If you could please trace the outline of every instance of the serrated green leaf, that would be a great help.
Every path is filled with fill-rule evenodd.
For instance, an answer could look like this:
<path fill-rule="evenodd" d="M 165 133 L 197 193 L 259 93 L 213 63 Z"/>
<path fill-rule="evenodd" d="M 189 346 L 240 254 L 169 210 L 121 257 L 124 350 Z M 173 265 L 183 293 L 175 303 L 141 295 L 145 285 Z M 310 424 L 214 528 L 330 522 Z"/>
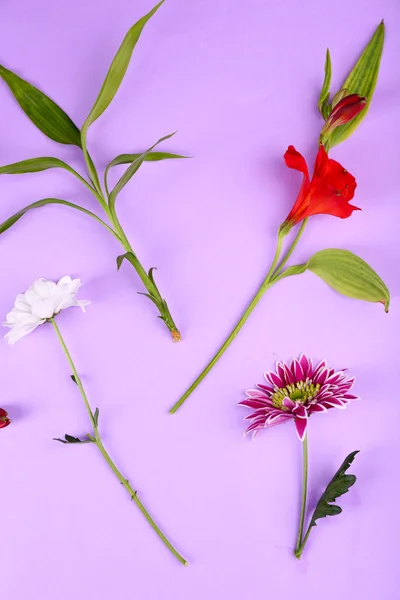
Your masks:
<path fill-rule="evenodd" d="M 72 436 L 68 434 L 65 434 L 65 439 L 57 438 L 53 438 L 54 441 L 58 441 L 64 444 L 82 444 L 91 443 L 92 441 L 91 439 L 83 440 L 82 440 L 77 437 Z"/>
<path fill-rule="evenodd" d="M 52 198 L 46 198 L 35 202 L 25 207 L 16 213 L 0 224 L 0 234 L 4 233 L 8 229 L 13 225 L 30 210 L 48 205 L 54 204 L 58 204 L 70 207 L 80 211 L 86 214 L 94 219 L 104 226 L 108 230 L 114 234 L 113 230 L 103 221 L 96 215 L 90 211 L 80 206 L 64 200 Z"/>
<path fill-rule="evenodd" d="M 318 104 L 318 108 L 321 114 L 326 121 L 329 115 L 328 101 L 329 103 L 330 86 L 332 73 L 332 69 L 330 53 L 328 48 L 326 52 L 326 57 L 324 71 L 325 73 L 324 80 L 319 99 Z"/>
<path fill-rule="evenodd" d="M 88 127 L 103 114 L 111 102 L 118 90 L 129 65 L 133 51 L 145 25 L 163 3 L 163 0 L 148 13 L 130 28 L 123 41 L 112 62 L 96 101 L 89 114 L 82 128 L 82 138 L 83 146 L 86 147 L 85 140 Z"/>
<path fill-rule="evenodd" d="M 342 88 L 346 89 L 348 94 L 357 94 L 368 99 L 364 109 L 353 119 L 347 123 L 336 128 L 330 136 L 328 141 L 329 147 L 333 147 L 348 138 L 365 117 L 369 109 L 378 78 L 380 63 L 383 49 L 385 33 L 385 29 L 383 20 L 376 30 L 371 39 L 351 72 L 343 84 Z"/>
<path fill-rule="evenodd" d="M 107 190 L 107 184 L 108 174 L 110 169 L 115 166 L 126 164 L 130 164 L 134 162 L 142 157 L 142 153 L 136 153 L 134 154 L 123 154 L 119 155 L 110 162 L 107 166 L 105 170 L 104 176 L 105 186 Z M 145 155 L 144 161 L 149 162 L 154 162 L 168 159 L 189 158 L 191 157 L 165 152 L 151 152 Z"/>
<path fill-rule="evenodd" d="M 10 89 L 22 109 L 29 118 L 46 136 L 55 141 L 64 144 L 69 144 L 81 147 L 81 135 L 79 130 L 67 114 L 52 100 L 38 89 L 0 64 L 0 75 Z"/>
<path fill-rule="evenodd" d="M 146 158 L 147 155 L 160 143 L 172 137 L 176 132 L 167 135 L 161 138 L 154 144 L 143 153 L 134 161 L 132 163 L 121 177 L 113 189 L 109 196 L 109 205 L 112 212 L 114 211 L 115 207 L 116 197 L 133 176 L 138 170 Z"/>
<path fill-rule="evenodd" d="M 311 519 L 310 528 L 317 525 L 316 521 L 327 516 L 333 516 L 341 513 L 342 511 L 341 507 L 331 504 L 339 497 L 348 492 L 349 488 L 356 482 L 356 476 L 345 474 L 353 462 L 356 455 L 359 451 L 358 450 L 350 453 L 346 458 L 339 469 L 329 483 L 325 491 L 318 502 Z"/>
<path fill-rule="evenodd" d="M 331 287 L 338 292 L 346 296 L 357 299 L 373 302 L 378 302 L 383 304 L 387 313 L 390 301 L 390 294 L 388 288 L 378 275 L 364 260 L 347 250 L 335 249 L 325 249 L 314 254 L 307 263 L 307 268 L 321 278 Z"/>

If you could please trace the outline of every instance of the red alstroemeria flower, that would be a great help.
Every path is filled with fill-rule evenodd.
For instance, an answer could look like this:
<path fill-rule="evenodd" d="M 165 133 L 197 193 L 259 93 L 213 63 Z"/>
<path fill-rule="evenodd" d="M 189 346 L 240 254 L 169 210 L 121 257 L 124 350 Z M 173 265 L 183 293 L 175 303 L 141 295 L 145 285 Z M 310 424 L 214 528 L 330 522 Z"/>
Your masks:
<path fill-rule="evenodd" d="M 4 409 L 0 408 L 0 428 L 3 428 L 7 426 L 11 423 L 11 421 L 8 417 L 8 414 Z"/>
<path fill-rule="evenodd" d="M 355 189 L 357 184 L 355 178 L 335 160 L 329 158 L 321 143 L 316 159 L 313 175 L 311 181 L 305 159 L 293 146 L 289 146 L 284 156 L 287 167 L 303 173 L 303 181 L 296 201 L 286 220 L 281 226 L 281 230 L 287 230 L 297 223 L 313 215 L 322 214 L 329 214 L 336 217 L 345 218 L 351 216 L 352 212 L 360 209 L 348 203 L 354 196 Z"/>

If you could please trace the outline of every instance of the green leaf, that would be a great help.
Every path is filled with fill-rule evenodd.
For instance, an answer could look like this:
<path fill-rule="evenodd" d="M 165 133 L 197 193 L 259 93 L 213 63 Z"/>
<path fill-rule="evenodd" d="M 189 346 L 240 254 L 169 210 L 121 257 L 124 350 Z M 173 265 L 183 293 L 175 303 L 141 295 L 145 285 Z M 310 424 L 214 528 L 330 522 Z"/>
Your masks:
<path fill-rule="evenodd" d="M 70 376 L 72 381 L 77 385 L 78 385 L 75 375 L 72 375 Z"/>
<path fill-rule="evenodd" d="M 71 171 L 75 171 L 66 163 L 59 159 L 51 157 L 40 157 L 36 158 L 33 158 L 10 164 L 0 167 L 0 174 L 21 174 L 38 172 L 53 168 L 62 168 Z"/>
<path fill-rule="evenodd" d="M 143 163 L 146 158 L 151 152 L 155 146 L 164 141 L 172 137 L 176 132 L 168 135 L 161 138 L 154 144 L 144 152 L 134 161 L 132 163 L 121 177 L 113 189 L 109 196 L 109 204 L 111 211 L 114 211 L 116 198 L 120 192 L 138 170 Z"/>
<path fill-rule="evenodd" d="M 330 54 L 329 49 L 327 49 L 326 53 L 325 68 L 324 66 L 325 73 L 324 80 L 320 95 L 318 104 L 318 108 L 321 114 L 325 120 L 329 117 L 329 109 L 328 105 L 329 99 L 331 78 L 332 72 L 332 68 Z"/>
<path fill-rule="evenodd" d="M 15 98 L 25 113 L 29 118 L 46 136 L 55 141 L 64 144 L 72 144 L 81 147 L 81 138 L 80 131 L 67 114 L 52 100 L 35 87 L 15 74 L 0 64 L 0 76 L 9 87 Z"/>
<path fill-rule="evenodd" d="M 114 166 L 125 164 L 130 164 L 138 160 L 143 155 L 140 153 L 133 154 L 123 154 L 119 155 L 110 162 L 107 166 L 105 170 L 104 176 L 105 186 L 107 190 L 107 181 L 109 170 Z M 189 157 L 181 155 L 165 152 L 151 152 L 145 155 L 144 161 L 149 162 L 153 162 L 168 159 L 189 158 Z"/>
<path fill-rule="evenodd" d="M 337 498 L 348 492 L 349 488 L 356 482 L 356 476 L 344 474 L 350 467 L 356 455 L 359 451 L 358 450 L 350 453 L 346 458 L 337 472 L 329 483 L 326 489 L 317 504 L 311 519 L 310 528 L 317 525 L 316 521 L 327 516 L 333 516 L 342 513 L 342 508 L 334 504 L 333 504 Z"/>
<path fill-rule="evenodd" d="M 82 138 L 83 146 L 86 147 L 86 135 L 88 127 L 97 119 L 99 118 L 109 105 L 117 92 L 127 70 L 133 51 L 145 25 L 163 3 L 163 0 L 130 28 L 123 41 L 113 60 L 96 101 L 89 114 L 82 128 Z"/>
<path fill-rule="evenodd" d="M 100 409 L 96 408 L 93 416 L 94 424 L 96 428 L 98 426 L 99 410 Z"/>
<path fill-rule="evenodd" d="M 288 267 L 287 269 L 280 274 L 272 278 L 271 282 L 276 282 L 281 280 L 282 279 L 287 277 L 304 273 L 307 269 L 307 264 L 303 264 L 299 265 L 296 265 Z"/>
<path fill-rule="evenodd" d="M 342 88 L 346 89 L 347 94 L 356 94 L 367 98 L 367 103 L 364 109 L 353 119 L 344 125 L 338 127 L 334 130 L 329 138 L 329 147 L 335 146 L 347 139 L 365 117 L 369 109 L 378 78 L 380 63 L 383 49 L 385 33 L 384 21 L 382 21 L 375 32 L 353 69 L 343 84 Z"/>
<path fill-rule="evenodd" d="M 65 434 L 65 439 L 57 438 L 53 438 L 54 441 L 58 441 L 64 444 L 79 444 L 92 443 L 91 439 L 82 440 L 76 437 L 69 435 L 70 434 Z"/>
<path fill-rule="evenodd" d="M 385 308 L 385 312 L 388 312 L 390 300 L 390 294 L 386 285 L 373 269 L 362 259 L 349 251 L 338 249 L 325 249 L 314 254 L 307 263 L 307 268 L 321 278 L 331 287 L 338 292 L 346 296 L 357 299 L 373 302 L 378 302 L 383 304 Z"/>
<path fill-rule="evenodd" d="M 122 264 L 124 259 L 126 258 L 126 257 L 125 253 L 124 255 L 119 255 L 116 260 L 117 264 L 117 270 L 120 270 Z"/>
<path fill-rule="evenodd" d="M 86 214 L 94 219 L 104 226 L 109 231 L 114 234 L 113 230 L 103 221 L 96 215 L 90 211 L 80 206 L 64 200 L 52 198 L 46 198 L 35 202 L 25 207 L 7 219 L 7 220 L 0 224 L 0 234 L 4 233 L 8 229 L 13 225 L 31 209 L 39 208 L 51 204 L 58 204 L 70 207 L 80 211 Z"/>

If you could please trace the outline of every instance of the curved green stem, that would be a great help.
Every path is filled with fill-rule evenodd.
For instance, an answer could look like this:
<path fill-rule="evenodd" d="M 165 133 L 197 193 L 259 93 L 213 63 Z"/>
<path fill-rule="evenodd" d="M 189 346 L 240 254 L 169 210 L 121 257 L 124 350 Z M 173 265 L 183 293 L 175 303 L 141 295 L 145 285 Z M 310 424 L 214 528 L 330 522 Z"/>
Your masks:
<path fill-rule="evenodd" d="M 296 557 L 300 558 L 306 539 L 302 545 L 303 536 L 305 513 L 306 509 L 307 497 L 308 466 L 308 449 L 307 434 L 306 432 L 303 442 L 303 480 L 302 497 L 299 528 L 295 552 Z"/>
<path fill-rule="evenodd" d="M 177 342 L 181 340 L 181 335 L 171 315 L 168 305 L 161 295 L 155 282 L 152 273 L 152 269 L 147 273 L 133 250 L 129 241 L 119 221 L 115 208 L 115 203 L 110 201 L 110 196 L 108 192 L 106 174 L 105 175 L 105 182 L 106 198 L 103 194 L 95 166 L 86 148 L 86 136 L 87 128 L 83 127 L 81 134 L 83 154 L 91 179 L 93 185 L 91 185 L 75 171 L 71 167 L 69 170 L 91 191 L 101 204 L 108 218 L 114 229 L 108 228 L 115 235 L 122 245 L 126 253 L 126 257 L 133 266 L 138 274 L 147 291 L 146 295 L 155 305 L 159 311 L 161 318 L 171 333 L 173 342 Z"/>
<path fill-rule="evenodd" d="M 88 435 L 89 439 L 95 444 L 103 457 L 105 461 L 119 481 L 124 487 L 143 515 L 156 533 L 170 551 L 180 563 L 186 566 L 188 563 L 178 552 L 173 546 L 155 522 L 139 498 L 136 491 L 134 490 L 129 482 L 123 475 L 112 460 L 105 448 L 101 439 L 97 422 L 93 414 L 88 400 L 81 381 L 71 356 L 68 350 L 59 328 L 54 318 L 50 320 L 65 354 L 83 399 L 85 406 L 87 412 L 93 428 L 94 436 Z"/>
<path fill-rule="evenodd" d="M 279 277 L 282 272 L 283 268 L 287 263 L 294 251 L 303 233 L 308 220 L 308 218 L 303 220 L 301 225 L 293 241 L 283 259 L 276 268 L 271 281 L 275 281 L 277 277 Z"/>
<path fill-rule="evenodd" d="M 182 396 L 169 411 L 172 415 L 179 409 L 186 400 L 202 381 L 210 371 L 227 349 L 238 334 L 255 308 L 267 289 L 272 285 L 271 277 L 277 265 L 281 252 L 283 236 L 278 234 L 278 238 L 276 250 L 274 258 L 270 268 L 263 282 L 247 308 L 242 315 L 240 319 L 221 347 L 199 376 Z"/>

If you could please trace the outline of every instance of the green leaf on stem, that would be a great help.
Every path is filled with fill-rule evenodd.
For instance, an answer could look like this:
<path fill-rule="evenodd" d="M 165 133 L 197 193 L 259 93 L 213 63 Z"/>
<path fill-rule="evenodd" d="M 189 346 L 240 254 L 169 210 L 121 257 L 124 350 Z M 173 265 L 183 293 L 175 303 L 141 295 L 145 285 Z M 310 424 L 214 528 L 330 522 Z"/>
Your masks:
<path fill-rule="evenodd" d="M 141 157 L 143 153 L 137 153 L 133 154 L 123 154 L 119 155 L 110 162 L 107 166 L 105 170 L 104 177 L 105 184 L 107 190 L 107 184 L 108 174 L 110 169 L 115 166 L 126 164 L 131 164 L 136 161 Z M 149 162 L 154 162 L 169 159 L 189 158 L 191 157 L 165 152 L 151 152 L 145 155 L 144 161 Z"/>
<path fill-rule="evenodd" d="M 78 385 L 75 375 L 72 375 L 70 376 L 72 381 L 77 385 Z"/>
<path fill-rule="evenodd" d="M 359 451 L 358 450 L 350 453 L 346 458 L 337 472 L 329 483 L 325 491 L 318 502 L 312 516 L 309 528 L 317 525 L 316 521 L 327 516 L 333 516 L 341 513 L 343 509 L 334 503 L 337 498 L 348 492 L 349 488 L 356 482 L 356 476 L 352 475 L 347 475 L 346 472 L 350 467 L 356 455 Z"/>
<path fill-rule="evenodd" d="M 100 117 L 110 104 L 118 90 L 129 65 L 133 51 L 145 25 L 163 3 L 163 0 L 153 8 L 149 13 L 144 16 L 130 28 L 123 41 L 112 62 L 99 94 L 82 128 L 82 140 L 84 148 L 87 129 L 92 123 Z"/>
<path fill-rule="evenodd" d="M 109 205 L 112 212 L 115 207 L 116 197 L 137 171 L 146 159 L 156 145 L 172 137 L 176 132 L 168 135 L 161 138 L 154 144 L 144 152 L 140 155 L 139 155 L 137 159 L 133 161 L 125 172 L 121 177 L 111 192 L 109 196 Z"/>
<path fill-rule="evenodd" d="M 61 160 L 53 157 L 39 157 L 21 161 L 3 166 L 0 167 L 0 174 L 22 174 L 38 172 L 53 168 L 62 168 L 70 171 L 74 171 L 68 164 Z"/>
<path fill-rule="evenodd" d="M 95 411 L 93 415 L 94 426 L 97 428 L 98 426 L 99 413 L 99 409 L 96 407 Z"/>
<path fill-rule="evenodd" d="M 371 39 L 354 67 L 343 84 L 342 89 L 345 89 L 347 95 L 354 94 L 367 98 L 367 103 L 364 109 L 353 119 L 347 123 L 336 128 L 330 136 L 328 141 L 329 147 L 333 147 L 348 138 L 365 117 L 369 109 L 377 82 L 384 42 L 385 32 L 384 22 L 382 21 L 377 28 Z"/>
<path fill-rule="evenodd" d="M 90 211 L 80 206 L 64 200 L 52 198 L 46 198 L 35 202 L 25 207 L 7 219 L 7 220 L 0 224 L 0 234 L 4 233 L 8 229 L 13 225 L 22 217 L 29 211 L 33 209 L 42 207 L 51 204 L 58 204 L 70 207 L 80 211 L 86 214 L 94 219 L 104 226 L 107 230 L 114 234 L 113 230 L 103 221 L 96 215 Z"/>
<path fill-rule="evenodd" d="M 76 437 L 66 434 L 65 435 L 65 439 L 57 438 L 53 438 L 54 441 L 58 441 L 64 444 L 81 444 L 92 443 L 92 439 L 88 439 L 82 440 Z"/>
<path fill-rule="evenodd" d="M 328 102 L 329 104 L 330 85 L 331 81 L 332 69 L 330 54 L 329 49 L 327 49 L 326 53 L 325 68 L 324 66 L 325 73 L 324 80 L 319 99 L 318 104 L 318 108 L 325 121 L 328 117 L 330 112 Z"/>
<path fill-rule="evenodd" d="M 38 89 L 0 64 L 0 75 L 10 89 L 22 109 L 29 118 L 36 126 L 40 130 L 49 138 L 59 143 L 75 145 L 81 148 L 81 135 L 79 130 L 67 114 L 52 100 Z"/>
<path fill-rule="evenodd" d="M 382 303 L 386 312 L 388 312 L 390 300 L 390 293 L 386 285 L 378 275 L 364 260 L 347 250 L 335 249 L 325 249 L 314 254 L 306 264 L 306 268 L 316 274 L 335 290 L 345 296 L 366 301 Z"/>

